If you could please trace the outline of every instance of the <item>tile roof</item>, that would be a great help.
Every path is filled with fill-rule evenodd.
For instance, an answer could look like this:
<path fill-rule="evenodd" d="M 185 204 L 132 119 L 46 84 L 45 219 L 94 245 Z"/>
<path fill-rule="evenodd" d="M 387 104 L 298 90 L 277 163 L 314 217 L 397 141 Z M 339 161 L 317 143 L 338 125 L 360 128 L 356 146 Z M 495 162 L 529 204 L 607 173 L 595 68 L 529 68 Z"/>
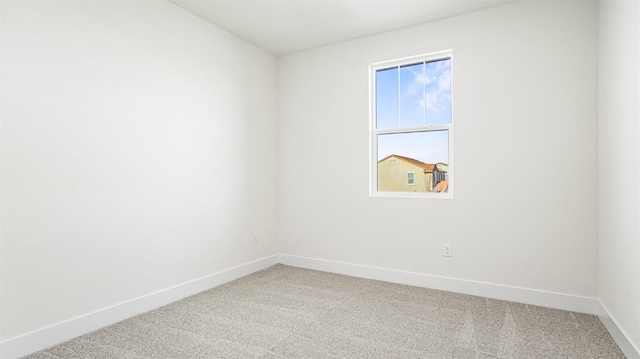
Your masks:
<path fill-rule="evenodd" d="M 391 157 L 394 157 L 402 160 L 416 166 L 421 168 L 426 172 L 433 172 L 433 170 L 436 165 L 434 164 L 427 164 L 415 159 L 398 155 L 392 154 L 378 161 L 378 163 L 382 162 Z"/>
<path fill-rule="evenodd" d="M 443 163 L 438 163 L 434 165 L 436 166 L 436 168 L 441 172 L 448 172 L 448 165 Z"/>
<path fill-rule="evenodd" d="M 444 180 L 445 181 L 441 181 L 435 186 L 434 190 L 439 193 L 443 193 L 447 191 L 448 185 L 448 181 Z"/>

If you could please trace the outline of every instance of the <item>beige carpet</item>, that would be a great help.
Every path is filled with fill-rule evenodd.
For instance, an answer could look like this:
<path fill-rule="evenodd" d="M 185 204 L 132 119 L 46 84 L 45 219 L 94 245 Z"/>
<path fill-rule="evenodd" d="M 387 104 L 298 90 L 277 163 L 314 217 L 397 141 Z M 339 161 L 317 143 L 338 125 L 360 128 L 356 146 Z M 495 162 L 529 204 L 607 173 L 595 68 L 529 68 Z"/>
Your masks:
<path fill-rule="evenodd" d="M 27 358 L 389 358 L 625 358 L 597 317 L 576 313 L 415 287 L 394 284 L 277 265 L 268 269 L 50 348 L 32 355 Z"/>

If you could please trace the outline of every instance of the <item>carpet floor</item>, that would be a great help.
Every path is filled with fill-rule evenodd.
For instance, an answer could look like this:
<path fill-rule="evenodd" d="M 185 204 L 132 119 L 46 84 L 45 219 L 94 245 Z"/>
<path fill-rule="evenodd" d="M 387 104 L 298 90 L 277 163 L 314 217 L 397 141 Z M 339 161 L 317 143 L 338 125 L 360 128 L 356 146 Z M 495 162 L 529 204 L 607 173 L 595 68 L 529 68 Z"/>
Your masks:
<path fill-rule="evenodd" d="M 31 355 L 27 358 L 281 358 L 625 358 L 622 353 L 596 316 L 422 288 L 364 279 L 280 265 L 276 265 L 262 271 L 57 345 Z"/>

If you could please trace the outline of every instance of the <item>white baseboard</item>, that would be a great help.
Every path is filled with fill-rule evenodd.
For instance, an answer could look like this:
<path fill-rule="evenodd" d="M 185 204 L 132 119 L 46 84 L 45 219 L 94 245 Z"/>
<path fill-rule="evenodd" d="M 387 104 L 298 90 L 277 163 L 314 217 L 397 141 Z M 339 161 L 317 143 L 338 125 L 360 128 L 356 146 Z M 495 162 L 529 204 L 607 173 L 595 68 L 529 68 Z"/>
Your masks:
<path fill-rule="evenodd" d="M 422 287 L 509 301 L 577 312 L 599 315 L 603 314 L 599 299 L 559 293 L 474 281 L 431 275 L 426 274 L 375 267 L 311 258 L 280 254 L 278 262 L 287 265 L 364 278 Z"/>
<path fill-rule="evenodd" d="M 607 329 L 624 354 L 629 359 L 640 359 L 640 348 L 632 342 L 627 334 L 618 323 L 618 322 L 611 314 L 606 306 L 602 303 L 600 303 L 604 313 L 600 316 L 600 320 Z"/>
<path fill-rule="evenodd" d="M 0 342 L 0 358 L 5 359 L 19 358 L 62 342 L 90 332 L 173 302 L 234 280 L 277 264 L 278 255 L 273 255 L 184 283 L 87 314 Z"/>
<path fill-rule="evenodd" d="M 282 254 L 280 254 L 278 262 L 286 265 L 370 279 L 460 293 L 516 302 L 595 315 L 599 316 L 604 325 L 628 359 L 640 359 L 640 350 L 633 343 L 611 315 L 607 309 L 598 299 L 552 292 L 473 281 L 424 274 L 369 266 Z"/>

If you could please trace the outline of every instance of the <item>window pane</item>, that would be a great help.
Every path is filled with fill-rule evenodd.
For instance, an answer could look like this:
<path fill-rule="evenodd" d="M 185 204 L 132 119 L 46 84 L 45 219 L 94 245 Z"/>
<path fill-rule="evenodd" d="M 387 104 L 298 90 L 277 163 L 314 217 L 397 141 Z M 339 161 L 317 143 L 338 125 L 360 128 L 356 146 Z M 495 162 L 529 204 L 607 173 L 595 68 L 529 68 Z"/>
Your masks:
<path fill-rule="evenodd" d="M 449 179 L 448 168 L 449 159 L 448 130 L 432 131 L 392 134 L 385 134 L 377 135 L 377 145 L 378 167 L 377 176 L 379 192 L 427 192 L 444 193 L 448 191 L 448 183 Z M 408 172 L 414 172 L 412 185 L 408 185 Z"/>
<path fill-rule="evenodd" d="M 424 126 L 424 110 L 423 106 L 424 98 L 424 63 L 414 64 L 415 65 L 404 66 L 400 68 L 400 128 Z"/>
<path fill-rule="evenodd" d="M 398 67 L 381 70 L 376 71 L 376 128 L 381 129 L 398 128 Z"/>
<path fill-rule="evenodd" d="M 425 92 L 424 101 L 426 121 L 427 125 L 447 124 L 451 123 L 451 59 L 430 62 L 425 64 Z"/>

